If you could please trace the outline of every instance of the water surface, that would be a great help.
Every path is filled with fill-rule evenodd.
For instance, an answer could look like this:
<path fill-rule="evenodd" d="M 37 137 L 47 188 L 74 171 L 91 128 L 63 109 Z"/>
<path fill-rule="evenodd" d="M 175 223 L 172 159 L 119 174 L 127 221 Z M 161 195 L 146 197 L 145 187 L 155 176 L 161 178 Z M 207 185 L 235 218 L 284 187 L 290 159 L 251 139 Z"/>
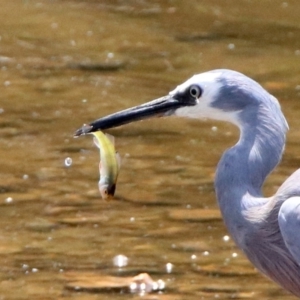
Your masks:
<path fill-rule="evenodd" d="M 156 280 L 162 278 L 168 287 L 162 294 L 143 295 L 143 299 L 270 299 L 275 297 L 286 300 L 295 298 L 257 272 L 227 236 L 227 232 L 218 214 L 213 185 L 215 167 L 223 151 L 238 140 L 238 130 L 229 124 L 208 121 L 203 122 L 180 119 L 161 119 L 132 124 L 109 131 L 116 137 L 117 148 L 123 158 L 115 200 L 108 203 L 101 200 L 97 187 L 98 175 L 98 152 L 89 136 L 73 139 L 73 132 L 84 123 L 113 112 L 162 96 L 195 73 L 217 68 L 231 68 L 247 74 L 258 81 L 279 99 L 290 126 L 286 150 L 281 164 L 265 183 L 265 194 L 271 195 L 288 175 L 300 166 L 299 147 L 300 82 L 299 75 L 300 52 L 299 1 L 193 1 L 1 1 L 0 20 L 0 84 L 2 84 L 0 106 L 0 155 L 1 159 L 0 188 L 0 241 L 0 299 L 138 299 L 139 295 L 116 289 L 90 290 L 71 289 L 73 281 L 87 279 L 92 284 L 108 276 L 133 276 L 146 271 Z M 126 255 L 129 260 L 126 268 L 113 267 L 113 258 L 119 254 Z M 66 157 L 72 158 L 72 166 L 65 166 Z M 166 268 L 168 262 L 174 266 L 169 274 Z"/>

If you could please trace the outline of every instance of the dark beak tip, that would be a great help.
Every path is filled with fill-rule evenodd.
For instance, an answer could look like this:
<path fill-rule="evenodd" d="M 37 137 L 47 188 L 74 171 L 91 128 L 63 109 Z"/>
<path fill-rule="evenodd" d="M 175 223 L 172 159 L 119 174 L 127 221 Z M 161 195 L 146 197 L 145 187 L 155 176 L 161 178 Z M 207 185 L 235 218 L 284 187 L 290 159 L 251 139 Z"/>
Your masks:
<path fill-rule="evenodd" d="M 93 128 L 93 126 L 86 124 L 85 123 L 82 127 L 75 131 L 77 132 L 74 133 L 74 137 L 79 137 L 79 136 L 87 134 L 93 131 L 94 131 Z"/>

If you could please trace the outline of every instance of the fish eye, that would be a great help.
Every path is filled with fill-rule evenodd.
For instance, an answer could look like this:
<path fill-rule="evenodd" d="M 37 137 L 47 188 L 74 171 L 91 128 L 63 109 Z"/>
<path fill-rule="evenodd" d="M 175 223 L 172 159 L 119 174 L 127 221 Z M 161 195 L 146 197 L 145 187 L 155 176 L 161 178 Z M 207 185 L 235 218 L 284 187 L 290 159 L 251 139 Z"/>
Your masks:
<path fill-rule="evenodd" d="M 201 96 L 202 92 L 202 91 L 200 87 L 196 85 L 192 85 L 189 89 L 189 92 L 192 97 L 196 99 L 197 99 Z"/>

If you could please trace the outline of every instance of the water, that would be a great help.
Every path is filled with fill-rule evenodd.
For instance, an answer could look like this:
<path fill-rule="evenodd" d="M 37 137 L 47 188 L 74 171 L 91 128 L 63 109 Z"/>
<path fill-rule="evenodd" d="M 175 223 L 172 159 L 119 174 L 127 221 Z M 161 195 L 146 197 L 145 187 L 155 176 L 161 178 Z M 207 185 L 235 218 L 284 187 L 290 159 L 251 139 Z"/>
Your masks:
<path fill-rule="evenodd" d="M 100 199 L 98 188 L 98 154 L 90 136 L 73 139 L 72 134 L 82 124 L 104 115 L 162 96 L 195 73 L 216 68 L 231 68 L 245 73 L 254 78 L 279 98 L 290 127 L 285 154 L 282 163 L 265 184 L 265 193 L 270 196 L 288 175 L 300 166 L 299 154 L 300 98 L 299 87 L 300 39 L 299 19 L 300 9 L 298 1 L 189 1 L 24 1 L 20 2 L 2 1 L 0 13 L 0 82 L 1 90 L 0 113 L 0 155 L 1 159 L 0 188 L 0 240 L 0 294 L 2 299 L 138 299 L 140 295 L 128 293 L 111 282 L 111 277 L 128 278 L 147 271 L 155 281 L 162 279 L 166 285 L 166 291 L 159 295 L 143 295 L 147 299 L 272 299 L 295 299 L 256 271 L 228 237 L 218 212 L 213 187 L 215 166 L 222 152 L 239 138 L 237 129 L 228 124 L 177 119 L 159 119 L 129 125 L 109 131 L 116 137 L 116 146 L 123 159 L 115 201 L 105 202 Z M 120 268 L 113 265 L 113 258 L 121 254 L 128 258 L 128 265 Z"/>

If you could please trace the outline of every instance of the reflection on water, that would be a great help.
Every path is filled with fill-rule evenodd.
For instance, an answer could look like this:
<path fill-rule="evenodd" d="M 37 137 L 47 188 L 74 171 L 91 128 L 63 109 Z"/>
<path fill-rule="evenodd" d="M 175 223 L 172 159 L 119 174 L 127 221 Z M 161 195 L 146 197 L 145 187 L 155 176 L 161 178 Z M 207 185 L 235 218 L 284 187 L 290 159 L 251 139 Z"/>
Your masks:
<path fill-rule="evenodd" d="M 2 82 L 0 108 L 1 199 L 0 238 L 1 272 L 0 294 L 3 299 L 54 299 L 65 298 L 96 299 L 140 298 L 125 292 L 122 288 L 92 289 L 89 293 L 72 287 L 72 282 L 89 285 L 106 284 L 108 278 L 131 278 L 141 273 L 148 273 L 156 281 L 161 278 L 166 284 L 166 290 L 157 296 L 143 296 L 147 299 L 210 299 L 214 298 L 293 299 L 293 297 L 257 273 L 228 237 L 216 205 L 213 186 L 214 170 L 221 153 L 238 139 L 238 131 L 230 125 L 213 122 L 201 122 L 181 119 L 153 120 L 121 127 L 112 131 L 123 160 L 115 201 L 102 202 L 98 190 L 98 154 L 89 138 L 72 139 L 72 133 L 83 123 L 112 112 L 161 96 L 195 73 L 214 68 L 232 68 L 252 76 L 279 98 L 291 128 L 283 162 L 267 182 L 265 192 L 272 195 L 285 177 L 300 165 L 299 154 L 299 84 L 300 37 L 298 1 L 264 1 L 190 1 L 75 1 L 71 2 L 45 1 L 2 2 L 0 13 L 0 83 Z M 121 254 L 128 258 L 128 265 L 120 267 L 114 266 L 113 258 Z"/>

